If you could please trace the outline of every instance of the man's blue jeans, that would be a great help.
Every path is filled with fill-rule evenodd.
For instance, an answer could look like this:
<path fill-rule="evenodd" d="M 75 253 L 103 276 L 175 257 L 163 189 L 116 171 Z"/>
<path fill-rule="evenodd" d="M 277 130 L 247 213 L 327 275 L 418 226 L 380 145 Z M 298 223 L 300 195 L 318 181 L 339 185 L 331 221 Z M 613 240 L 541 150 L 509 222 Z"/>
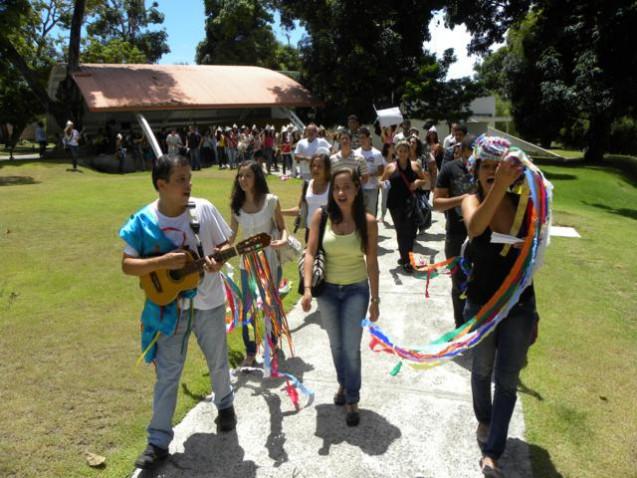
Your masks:
<path fill-rule="evenodd" d="M 472 384 L 473 403 L 475 416 L 480 423 L 489 425 L 489 435 L 486 443 L 482 450 L 484 455 L 496 460 L 501 456 L 505 448 L 510 420 L 514 410 L 519 374 L 524 362 L 536 318 L 535 311 L 535 301 L 533 297 L 524 303 L 519 303 L 511 309 L 507 318 L 502 321 L 493 332 L 473 349 Z M 467 300 L 464 311 L 465 321 L 476 315 L 481 306 L 474 304 Z M 492 401 L 491 392 L 491 379 L 494 368 L 495 391 Z"/>
<path fill-rule="evenodd" d="M 153 403 L 153 415 L 148 430 L 148 442 L 166 450 L 173 438 L 172 419 L 175 409 L 180 378 L 186 356 L 188 343 L 187 328 L 189 309 L 184 309 L 181 313 L 175 333 L 171 336 L 161 335 L 157 343 L 156 368 L 156 379 Z M 214 403 L 219 410 L 229 408 L 233 403 L 234 395 L 230 380 L 225 323 L 225 304 L 210 310 L 194 310 L 191 327 L 195 334 L 200 347 L 207 361 L 214 393 Z"/>
<path fill-rule="evenodd" d="M 200 151 L 199 147 L 194 147 L 196 148 L 190 148 L 189 152 L 190 156 L 191 169 L 195 170 L 201 170 Z"/>
<path fill-rule="evenodd" d="M 361 282 L 349 285 L 325 284 L 323 291 L 317 300 L 323 325 L 327 332 L 329 338 L 331 351 L 339 385 L 344 388 L 347 404 L 353 404 L 358 403 L 360 397 L 361 379 L 361 355 L 360 348 L 362 332 L 361 320 L 365 317 L 370 297 L 368 281 L 366 280 Z"/>

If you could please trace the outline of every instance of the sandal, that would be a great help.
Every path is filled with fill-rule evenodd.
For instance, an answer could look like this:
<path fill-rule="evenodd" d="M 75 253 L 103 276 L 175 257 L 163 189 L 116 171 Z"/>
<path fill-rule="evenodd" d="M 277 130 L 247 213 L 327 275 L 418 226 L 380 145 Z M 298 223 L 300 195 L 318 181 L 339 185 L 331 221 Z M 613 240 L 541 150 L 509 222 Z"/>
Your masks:
<path fill-rule="evenodd" d="M 482 457 L 479 462 L 479 466 L 484 477 L 491 478 L 504 478 L 502 471 L 499 467 L 490 465 L 485 463 L 485 457 Z"/>
<path fill-rule="evenodd" d="M 256 365 L 256 356 L 254 355 L 246 355 L 246 356 L 240 366 L 240 368 L 248 368 L 255 367 Z"/>

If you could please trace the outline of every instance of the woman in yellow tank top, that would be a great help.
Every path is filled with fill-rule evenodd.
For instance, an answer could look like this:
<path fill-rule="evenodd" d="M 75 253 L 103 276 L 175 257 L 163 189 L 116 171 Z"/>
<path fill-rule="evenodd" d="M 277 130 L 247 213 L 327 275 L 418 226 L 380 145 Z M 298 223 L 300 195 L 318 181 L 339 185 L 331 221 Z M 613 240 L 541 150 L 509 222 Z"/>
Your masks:
<path fill-rule="evenodd" d="M 334 397 L 335 405 L 346 405 L 346 422 L 348 426 L 357 426 L 360 420 L 358 407 L 361 383 L 361 355 L 360 348 L 362 333 L 361 321 L 365 316 L 369 305 L 370 321 L 378 321 L 379 312 L 377 244 L 378 232 L 375 217 L 365 212 L 362 189 L 358 172 L 350 168 L 342 168 L 332 175 L 328 197 L 327 218 L 322 244 L 326 259 L 324 288 L 317 299 L 323 324 L 328 334 L 339 387 Z M 315 212 L 311 221 L 304 266 L 304 294 L 302 300 L 303 311 L 309 312 L 311 303 L 311 289 L 312 265 L 319 245 L 319 233 L 323 212 L 322 208 Z"/>

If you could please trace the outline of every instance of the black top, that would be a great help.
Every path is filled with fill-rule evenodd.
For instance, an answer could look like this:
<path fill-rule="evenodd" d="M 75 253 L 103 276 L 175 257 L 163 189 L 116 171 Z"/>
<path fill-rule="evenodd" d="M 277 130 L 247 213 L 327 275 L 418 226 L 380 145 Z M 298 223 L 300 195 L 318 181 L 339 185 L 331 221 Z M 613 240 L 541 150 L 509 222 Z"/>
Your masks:
<path fill-rule="evenodd" d="M 188 135 L 188 147 L 191 149 L 199 147 L 200 141 L 201 141 L 201 137 L 197 132 L 193 132 Z"/>
<path fill-rule="evenodd" d="M 481 235 L 470 240 L 465 252 L 465 256 L 472 264 L 472 271 L 468 279 L 467 296 L 472 303 L 482 305 L 489 301 L 502 284 L 509 273 L 520 252 L 518 248 L 510 247 L 507 256 L 500 255 L 505 245 L 491 243 L 492 230 L 488 227 Z M 520 296 L 519 302 L 526 302 L 535 295 L 532 283 Z M 527 233 L 526 218 L 517 237 L 524 237 Z M 519 196 L 513 193 L 507 193 L 517 207 Z"/>
<path fill-rule="evenodd" d="M 448 189 L 449 197 L 451 198 L 460 196 L 466 193 L 470 193 L 475 190 L 471 175 L 468 171 L 464 162 L 461 158 L 443 164 L 442 168 L 437 177 L 436 188 Z M 445 211 L 446 221 L 446 230 L 448 234 L 466 234 L 466 230 L 461 213 L 460 206 Z"/>
<path fill-rule="evenodd" d="M 390 188 L 387 200 L 387 207 L 390 209 L 403 208 L 407 199 L 412 193 L 408 188 L 400 172 L 401 170 L 405 177 L 406 181 L 410 184 L 416 180 L 417 176 L 411 167 L 411 161 L 408 161 L 406 169 L 402 170 L 397 160 L 396 165 L 396 170 L 389 176 Z"/>

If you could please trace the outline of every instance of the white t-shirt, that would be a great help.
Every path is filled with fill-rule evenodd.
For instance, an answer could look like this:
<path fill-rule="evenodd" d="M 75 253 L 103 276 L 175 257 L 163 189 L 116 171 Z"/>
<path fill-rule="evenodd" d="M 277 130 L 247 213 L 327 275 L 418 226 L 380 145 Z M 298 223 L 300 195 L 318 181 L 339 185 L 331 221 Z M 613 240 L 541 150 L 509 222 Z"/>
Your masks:
<path fill-rule="evenodd" d="M 168 149 L 168 153 L 171 154 L 177 154 L 179 151 L 179 147 L 183 145 L 182 144 L 181 138 L 178 134 L 174 134 L 170 133 L 166 138 L 166 142 Z"/>
<path fill-rule="evenodd" d="M 379 165 L 385 167 L 386 162 L 379 150 L 373 147 L 369 150 L 365 150 L 361 147 L 354 151 L 355 155 L 363 157 L 367 164 L 367 169 L 369 173 L 369 178 L 367 182 L 363 184 L 363 189 L 371 190 L 378 188 L 378 178 L 377 173 Z"/>
<path fill-rule="evenodd" d="M 456 141 L 455 137 L 452 132 L 444 138 L 443 143 L 443 149 L 446 149 L 454 145 L 455 145 Z"/>
<path fill-rule="evenodd" d="M 313 191 L 313 185 L 314 181 L 313 179 L 309 181 L 307 189 L 305 196 L 305 200 L 307 204 L 307 211 L 306 223 L 309 227 L 311 220 L 315 211 L 320 207 L 326 206 L 328 202 L 329 187 L 321 194 L 315 194 Z"/>
<path fill-rule="evenodd" d="M 241 230 L 242 236 L 244 239 L 260 233 L 266 233 L 272 235 L 276 228 L 275 217 L 275 213 L 278 202 L 278 197 L 268 193 L 265 198 L 262 208 L 257 213 L 248 213 L 241 209 L 239 215 L 232 213 Z M 275 250 L 269 246 L 264 250 L 272 273 L 275 277 L 279 262 Z M 243 269 L 243 261 L 240 261 L 240 268 Z"/>
<path fill-rule="evenodd" d="M 65 135 L 64 140 L 66 145 L 71 146 L 79 146 L 80 133 L 75 129 L 72 129 L 71 133 L 69 135 Z"/>
<path fill-rule="evenodd" d="M 208 200 L 193 197 L 189 199 L 197 204 L 194 210 L 200 224 L 199 236 L 203 245 L 204 254 L 211 255 L 215 247 L 227 241 L 232 231 L 216 208 Z M 176 248 L 186 245 L 193 251 L 197 251 L 195 236 L 190 227 L 190 214 L 188 210 L 176 217 L 169 217 L 161 214 L 157 208 L 158 201 L 155 201 L 152 206 L 160 227 L 167 238 L 173 242 Z M 210 273 L 206 272 L 197 289 L 197 293 L 194 299 L 194 308 L 202 310 L 208 310 L 225 304 L 225 291 L 219 273 Z M 123 253 L 133 257 L 140 257 L 138 252 L 127 243 Z"/>
<path fill-rule="evenodd" d="M 301 156 L 304 158 L 300 158 L 299 164 L 301 176 L 304 179 L 309 180 L 311 177 L 309 166 L 309 159 L 314 156 L 319 148 L 327 148 L 327 155 L 331 149 L 331 146 L 329 142 L 323 138 L 316 137 L 311 143 L 307 138 L 301 139 L 297 144 L 294 152 L 295 156 Z"/>

